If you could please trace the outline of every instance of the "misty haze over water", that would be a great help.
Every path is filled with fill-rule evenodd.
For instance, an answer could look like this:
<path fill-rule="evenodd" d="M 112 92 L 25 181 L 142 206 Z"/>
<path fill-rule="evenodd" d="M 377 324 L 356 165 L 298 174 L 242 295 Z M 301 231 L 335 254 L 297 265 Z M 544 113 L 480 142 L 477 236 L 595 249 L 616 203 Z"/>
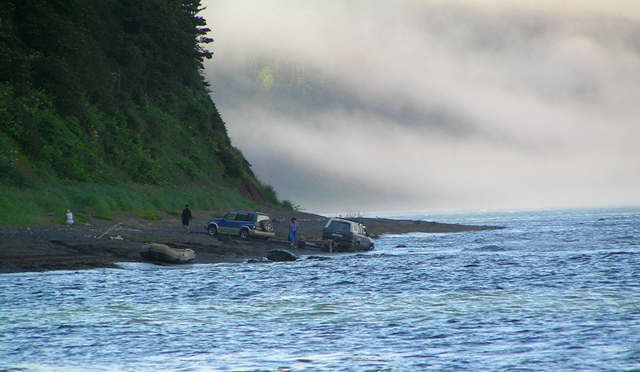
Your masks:
<path fill-rule="evenodd" d="M 203 13 L 212 31 L 214 58 L 205 64 L 212 95 L 235 146 L 241 149 L 262 181 L 275 187 L 280 197 L 313 212 L 504 209 L 584 207 L 640 205 L 640 4 L 633 1 L 568 1 L 564 2 L 542 1 L 529 6 L 503 1 L 303 1 L 233 1 L 204 1 L 207 8 Z"/>

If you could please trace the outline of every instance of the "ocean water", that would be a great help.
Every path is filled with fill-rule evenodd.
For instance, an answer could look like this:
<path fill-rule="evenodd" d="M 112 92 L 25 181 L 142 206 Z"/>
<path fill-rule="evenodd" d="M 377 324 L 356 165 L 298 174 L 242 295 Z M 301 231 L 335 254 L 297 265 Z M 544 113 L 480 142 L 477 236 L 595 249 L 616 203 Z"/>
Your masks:
<path fill-rule="evenodd" d="M 640 209 L 624 209 L 409 216 L 433 221 L 506 226 L 503 230 L 446 234 L 423 234 L 385 235 L 376 240 L 376 251 L 354 254 L 326 254 L 330 259 L 307 259 L 285 263 L 196 265 L 161 267 L 148 264 L 123 264 L 121 269 L 6 274 L 0 275 L 0 370 L 17 371 L 537 371 L 640 371 Z"/>

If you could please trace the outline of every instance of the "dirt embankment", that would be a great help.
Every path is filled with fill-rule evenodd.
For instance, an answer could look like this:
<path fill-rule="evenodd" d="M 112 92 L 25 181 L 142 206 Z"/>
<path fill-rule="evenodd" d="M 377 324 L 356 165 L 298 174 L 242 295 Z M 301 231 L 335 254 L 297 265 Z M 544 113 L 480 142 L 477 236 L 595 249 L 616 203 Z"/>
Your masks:
<path fill-rule="evenodd" d="M 143 261 L 139 254 L 140 245 L 150 242 L 162 243 L 175 248 L 192 248 L 198 253 L 194 263 L 240 262 L 253 258 L 265 257 L 270 249 L 289 249 L 289 243 L 286 239 L 289 219 L 295 216 L 300 223 L 300 238 L 310 241 L 320 239 L 327 217 L 309 213 L 273 210 L 269 211 L 277 237 L 269 240 L 255 239 L 241 240 L 237 238 L 221 240 L 206 234 L 205 223 L 214 216 L 212 211 L 195 211 L 190 234 L 185 233 L 179 218 L 169 215 L 160 221 L 149 221 L 128 213 L 114 213 L 115 221 L 92 220 L 91 224 L 77 224 L 73 226 L 50 224 L 32 227 L 22 227 L 0 226 L 0 273 L 28 271 L 63 270 L 73 270 L 106 267 L 114 267 L 115 262 L 134 262 Z M 371 234 L 378 236 L 387 233 L 400 234 L 410 232 L 444 233 L 493 229 L 499 227 L 483 226 L 470 226 L 421 221 L 413 221 L 372 218 L 361 218 Z M 319 248 L 307 243 L 305 247 L 290 250 L 301 256 L 325 253 Z"/>

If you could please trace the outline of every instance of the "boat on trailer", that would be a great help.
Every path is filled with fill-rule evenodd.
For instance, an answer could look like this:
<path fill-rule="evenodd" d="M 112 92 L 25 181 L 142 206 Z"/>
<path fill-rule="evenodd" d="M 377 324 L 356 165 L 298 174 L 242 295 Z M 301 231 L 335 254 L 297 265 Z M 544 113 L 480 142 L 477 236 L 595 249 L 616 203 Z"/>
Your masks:
<path fill-rule="evenodd" d="M 154 243 L 144 244 L 140 249 L 140 255 L 145 259 L 169 263 L 186 263 L 195 259 L 196 255 L 195 251 L 191 249 L 172 248 L 164 244 Z"/>

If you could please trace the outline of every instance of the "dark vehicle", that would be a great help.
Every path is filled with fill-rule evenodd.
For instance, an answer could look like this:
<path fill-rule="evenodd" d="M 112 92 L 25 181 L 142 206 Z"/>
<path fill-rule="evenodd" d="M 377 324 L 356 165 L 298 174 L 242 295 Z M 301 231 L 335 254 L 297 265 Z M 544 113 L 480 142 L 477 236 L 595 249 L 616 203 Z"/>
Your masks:
<path fill-rule="evenodd" d="M 355 221 L 337 218 L 331 218 L 324 227 L 322 237 L 325 243 L 325 249 L 330 252 L 339 251 L 366 251 L 374 249 L 374 243 L 364 225 Z"/>
<path fill-rule="evenodd" d="M 243 239 L 250 237 L 254 237 L 273 238 L 275 234 L 269 215 L 265 213 L 241 210 L 229 211 L 222 219 L 214 219 L 207 222 L 206 229 L 210 235 L 227 234 L 236 235 Z"/>

